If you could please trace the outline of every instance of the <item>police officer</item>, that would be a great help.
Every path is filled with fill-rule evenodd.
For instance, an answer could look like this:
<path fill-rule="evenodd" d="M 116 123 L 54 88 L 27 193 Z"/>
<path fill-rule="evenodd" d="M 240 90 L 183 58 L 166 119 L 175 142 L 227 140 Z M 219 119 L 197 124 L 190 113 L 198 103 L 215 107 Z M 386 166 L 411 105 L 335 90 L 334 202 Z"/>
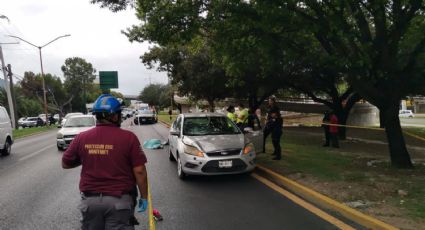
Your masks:
<path fill-rule="evenodd" d="M 130 221 L 134 213 L 134 202 L 131 195 L 132 191 L 137 184 L 141 197 L 138 201 L 137 208 L 138 212 L 142 212 L 146 210 L 148 204 L 147 199 L 147 172 L 145 167 L 146 157 L 140 146 L 139 140 L 132 132 L 124 130 L 119 127 L 121 120 L 121 115 L 120 102 L 110 94 L 103 94 L 94 102 L 93 111 L 97 120 L 96 127 L 77 135 L 63 155 L 62 162 L 62 167 L 65 169 L 74 168 L 82 164 L 80 183 L 79 186 L 82 199 L 79 207 L 82 214 L 82 229 L 135 229 Z"/>
<path fill-rule="evenodd" d="M 273 147 L 274 147 L 274 151 L 272 155 L 274 155 L 273 161 L 274 160 L 280 160 L 281 158 L 281 152 L 280 139 L 282 135 L 282 130 L 283 120 L 280 114 L 280 110 L 278 106 L 276 104 L 276 98 L 273 96 L 271 96 L 268 101 L 268 108 L 266 124 L 263 132 L 264 132 L 263 148 L 263 152 L 265 152 L 265 144 L 267 136 L 271 134 Z"/>
<path fill-rule="evenodd" d="M 235 111 L 235 109 L 233 105 L 229 105 L 227 109 L 227 117 L 232 121 L 235 123 L 237 122 Z"/>
<path fill-rule="evenodd" d="M 236 123 L 241 130 L 242 130 L 247 126 L 248 122 L 248 117 L 249 113 L 247 108 L 244 107 L 243 103 L 239 103 L 239 113 L 237 115 Z"/>

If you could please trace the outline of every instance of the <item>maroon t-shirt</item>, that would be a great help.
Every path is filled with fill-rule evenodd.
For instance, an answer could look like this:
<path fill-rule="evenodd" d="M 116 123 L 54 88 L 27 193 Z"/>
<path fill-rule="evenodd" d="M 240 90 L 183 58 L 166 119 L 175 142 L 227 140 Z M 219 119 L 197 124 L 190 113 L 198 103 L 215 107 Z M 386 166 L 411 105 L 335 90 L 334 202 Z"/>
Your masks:
<path fill-rule="evenodd" d="M 72 165 L 81 162 L 82 166 L 80 183 L 79 187 L 81 192 L 93 192 L 104 193 L 112 195 L 120 195 L 133 189 L 136 184 L 136 181 L 133 172 L 133 168 L 145 164 L 147 160 L 136 135 L 129 131 L 122 129 L 111 124 L 97 124 L 95 128 L 88 130 L 77 135 L 65 152 L 62 159 L 63 163 L 67 165 Z"/>

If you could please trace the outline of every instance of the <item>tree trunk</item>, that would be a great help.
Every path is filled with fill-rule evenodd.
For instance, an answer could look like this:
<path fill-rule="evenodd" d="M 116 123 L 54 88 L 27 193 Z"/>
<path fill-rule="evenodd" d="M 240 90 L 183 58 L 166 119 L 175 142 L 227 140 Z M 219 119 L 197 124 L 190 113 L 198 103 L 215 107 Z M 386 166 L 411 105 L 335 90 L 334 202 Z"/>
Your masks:
<path fill-rule="evenodd" d="M 214 100 L 208 100 L 209 110 L 209 112 L 214 112 L 215 107 Z"/>
<path fill-rule="evenodd" d="M 391 165 L 397 168 L 412 168 L 413 166 L 409 153 L 407 149 L 400 124 L 400 121 L 398 115 L 398 104 L 386 109 L 380 109 L 380 118 L 384 118 L 383 119 L 380 124 L 384 124 L 387 137 L 391 161 Z"/>
<path fill-rule="evenodd" d="M 379 112 L 379 116 L 380 128 L 385 128 L 385 119 L 384 112 L 380 110 Z"/>
<path fill-rule="evenodd" d="M 347 123 L 348 115 L 349 111 L 342 110 L 342 111 L 336 114 L 337 116 L 339 125 L 344 125 L 339 127 L 338 128 L 338 135 L 340 140 L 346 140 L 346 134 L 347 128 L 345 126 Z"/>

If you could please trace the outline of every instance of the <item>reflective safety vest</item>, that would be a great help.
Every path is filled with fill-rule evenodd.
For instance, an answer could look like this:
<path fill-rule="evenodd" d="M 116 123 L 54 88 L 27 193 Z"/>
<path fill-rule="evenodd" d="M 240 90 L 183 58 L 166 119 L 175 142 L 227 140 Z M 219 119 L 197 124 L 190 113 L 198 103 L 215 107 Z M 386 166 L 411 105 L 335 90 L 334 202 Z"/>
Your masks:
<path fill-rule="evenodd" d="M 232 121 L 236 123 L 236 119 L 237 121 L 236 116 L 234 113 L 228 112 L 227 115 L 228 118 Z"/>
<path fill-rule="evenodd" d="M 244 108 L 246 109 L 241 110 L 238 115 L 237 118 L 237 123 L 241 123 L 245 124 L 248 123 L 248 109 Z"/>

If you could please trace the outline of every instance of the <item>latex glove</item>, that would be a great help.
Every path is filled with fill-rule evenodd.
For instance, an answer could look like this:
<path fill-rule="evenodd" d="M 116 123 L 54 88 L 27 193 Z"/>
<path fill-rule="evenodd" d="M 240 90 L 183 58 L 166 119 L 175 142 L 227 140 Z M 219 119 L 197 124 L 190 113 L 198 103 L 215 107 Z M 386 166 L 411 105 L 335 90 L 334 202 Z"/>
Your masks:
<path fill-rule="evenodd" d="M 147 199 L 140 198 L 138 201 L 138 205 L 137 212 L 142 213 L 140 212 L 144 212 L 147 208 L 148 206 L 148 203 Z"/>

